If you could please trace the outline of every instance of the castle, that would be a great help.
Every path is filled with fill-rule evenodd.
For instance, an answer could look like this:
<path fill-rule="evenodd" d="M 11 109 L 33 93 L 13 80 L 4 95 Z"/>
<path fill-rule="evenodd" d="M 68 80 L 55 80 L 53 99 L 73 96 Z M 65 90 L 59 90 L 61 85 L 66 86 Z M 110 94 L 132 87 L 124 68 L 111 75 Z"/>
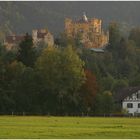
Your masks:
<path fill-rule="evenodd" d="M 83 17 L 78 20 L 74 21 L 72 19 L 68 18 L 65 19 L 65 32 L 67 37 L 70 38 L 78 39 L 84 47 L 92 49 L 99 49 L 103 48 L 108 44 L 109 40 L 109 33 L 108 31 L 105 33 L 102 28 L 102 21 L 101 19 L 91 18 L 93 19 L 88 19 L 84 12 Z M 49 46 L 53 46 L 54 44 L 54 39 L 52 34 L 46 29 L 39 29 L 41 30 L 36 29 L 34 30 L 32 30 L 32 37 L 34 46 L 38 46 L 38 43 L 43 42 Z M 6 46 L 7 50 L 10 50 L 17 47 L 21 41 L 23 41 L 25 37 L 25 35 L 13 35 L 15 34 L 8 36 L 7 35 L 4 41 L 4 45 Z"/>
<path fill-rule="evenodd" d="M 108 43 L 109 39 L 109 32 L 107 32 L 105 33 L 102 28 L 102 20 L 94 18 L 92 19 L 88 19 L 84 12 L 82 19 L 81 17 L 79 20 L 73 21 L 72 19 L 68 18 L 65 19 L 65 32 L 67 36 L 67 37 L 80 39 L 81 44 L 82 43 L 84 47 L 89 48 L 101 48 L 105 47 Z"/>
<path fill-rule="evenodd" d="M 32 35 L 33 43 L 35 47 L 39 44 L 37 43 L 43 42 L 49 46 L 53 46 L 54 44 L 54 39 L 52 34 L 46 29 L 39 29 L 41 30 L 34 29 L 36 30 L 32 30 Z M 7 50 L 10 50 L 17 49 L 20 42 L 24 40 L 25 36 L 26 35 L 17 35 L 14 34 L 6 36 L 5 41 L 4 39 L 4 44 Z"/>

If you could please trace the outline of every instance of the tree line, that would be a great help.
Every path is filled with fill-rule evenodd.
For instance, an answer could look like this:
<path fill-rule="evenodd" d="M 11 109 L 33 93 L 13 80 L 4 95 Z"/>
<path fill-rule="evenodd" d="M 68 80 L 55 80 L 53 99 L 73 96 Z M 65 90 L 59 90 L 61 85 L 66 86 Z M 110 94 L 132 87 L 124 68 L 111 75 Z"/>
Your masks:
<path fill-rule="evenodd" d="M 64 33 L 55 39 L 55 46 L 48 46 L 43 43 L 39 43 L 37 47 L 33 47 L 33 42 L 30 35 L 26 34 L 25 38 L 19 45 L 17 50 L 7 51 L 1 43 L 0 48 L 0 114 L 9 114 L 19 112 L 25 112 L 32 115 L 37 114 L 43 115 L 47 114 L 54 115 L 68 115 L 77 114 L 97 115 L 117 113 L 122 113 L 121 107 L 115 103 L 116 99 L 114 98 L 119 89 L 130 86 L 140 86 L 140 38 L 140 28 L 135 28 L 131 30 L 128 36 L 125 36 L 120 30 L 120 25 L 116 22 L 112 22 L 109 26 L 109 43 L 104 53 L 97 53 L 83 47 L 79 38 L 67 38 Z"/>

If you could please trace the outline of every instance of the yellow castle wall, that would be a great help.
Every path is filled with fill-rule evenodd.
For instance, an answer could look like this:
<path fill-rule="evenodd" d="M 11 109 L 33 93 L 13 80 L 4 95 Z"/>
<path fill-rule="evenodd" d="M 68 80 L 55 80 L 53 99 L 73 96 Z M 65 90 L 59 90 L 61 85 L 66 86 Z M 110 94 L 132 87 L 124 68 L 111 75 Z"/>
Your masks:
<path fill-rule="evenodd" d="M 82 34 L 82 43 L 85 44 L 85 47 L 92 47 L 96 48 L 101 47 L 108 43 L 108 35 L 103 33 L 102 30 L 101 26 L 102 24 L 102 20 L 98 19 L 91 19 L 90 21 L 86 22 L 74 22 L 70 19 L 66 19 L 65 22 L 65 32 L 68 37 L 76 37 L 79 33 Z M 91 38 L 93 39 L 90 39 Z"/>

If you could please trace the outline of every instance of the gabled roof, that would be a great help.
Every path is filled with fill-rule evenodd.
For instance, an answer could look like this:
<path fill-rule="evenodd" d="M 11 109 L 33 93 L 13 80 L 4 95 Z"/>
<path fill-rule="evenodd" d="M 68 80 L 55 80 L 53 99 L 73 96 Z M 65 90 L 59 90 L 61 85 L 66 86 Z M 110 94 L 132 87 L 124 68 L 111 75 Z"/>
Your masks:
<path fill-rule="evenodd" d="M 139 89 L 140 91 L 140 86 L 136 86 L 138 87 L 129 87 L 121 89 L 117 92 L 115 93 L 114 97 L 117 102 L 119 102 L 123 101 L 126 97 L 130 96 L 134 93 L 136 93 Z"/>

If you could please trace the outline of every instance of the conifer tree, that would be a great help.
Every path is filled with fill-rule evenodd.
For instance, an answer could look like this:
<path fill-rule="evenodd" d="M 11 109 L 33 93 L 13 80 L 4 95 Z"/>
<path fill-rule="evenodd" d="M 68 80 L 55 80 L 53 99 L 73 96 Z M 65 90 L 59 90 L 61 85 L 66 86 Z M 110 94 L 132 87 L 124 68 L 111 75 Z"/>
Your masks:
<path fill-rule="evenodd" d="M 18 57 L 17 59 L 23 63 L 23 64 L 27 66 L 31 66 L 31 68 L 34 64 L 36 56 L 35 51 L 33 47 L 33 43 L 32 38 L 29 34 L 28 36 L 28 33 L 26 33 L 25 39 L 21 42 L 19 46 Z"/>

